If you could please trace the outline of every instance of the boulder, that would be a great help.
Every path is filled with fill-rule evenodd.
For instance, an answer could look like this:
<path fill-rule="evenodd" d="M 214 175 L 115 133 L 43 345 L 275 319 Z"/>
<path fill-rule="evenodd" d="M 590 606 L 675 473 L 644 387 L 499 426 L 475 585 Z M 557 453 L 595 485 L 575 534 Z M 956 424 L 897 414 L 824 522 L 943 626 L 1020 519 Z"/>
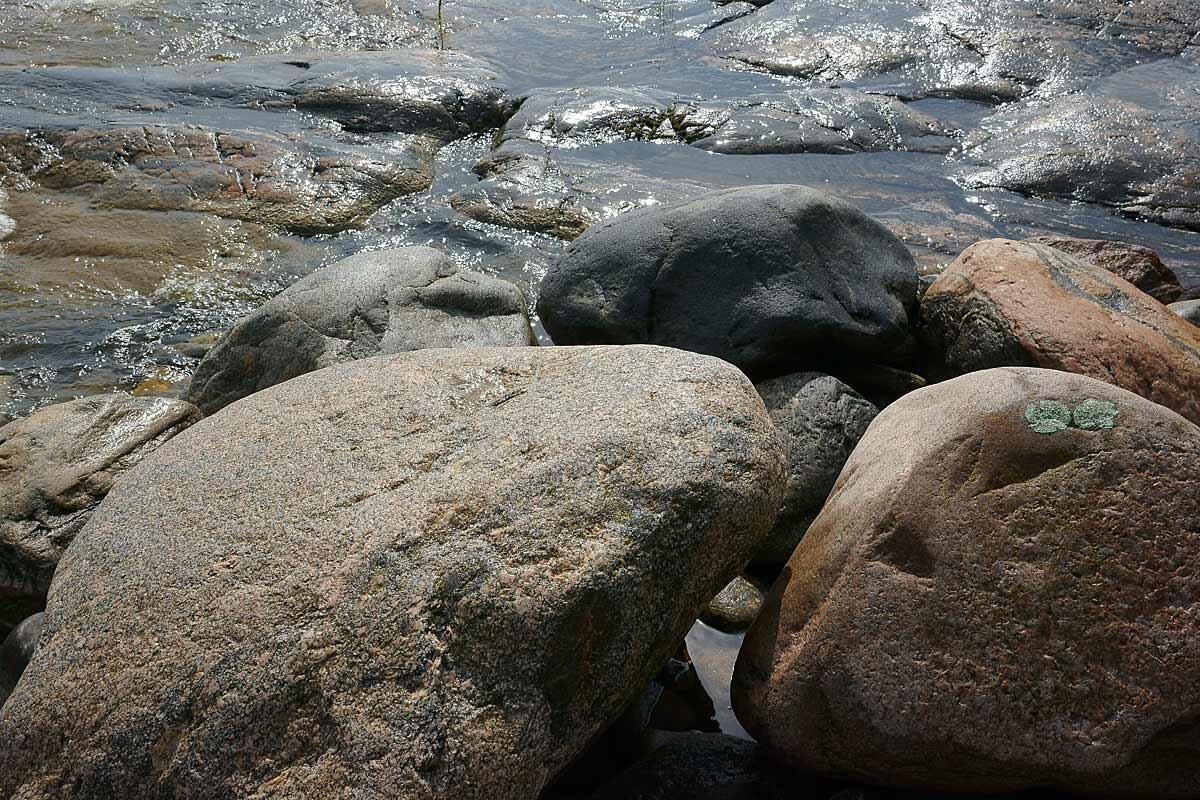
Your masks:
<path fill-rule="evenodd" d="M 1194 325 L 1200 326 L 1200 299 L 1189 300 L 1173 303 L 1168 307 L 1171 312 Z"/>
<path fill-rule="evenodd" d="M 1036 366 L 1079 373 L 1118 385 L 1174 410 L 1194 421 L 1200 421 L 1200 331 L 1166 309 L 1163 305 L 1110 272 L 1043 245 L 998 239 L 980 242 L 966 250 L 931 286 L 921 301 L 921 335 L 928 360 L 927 375 L 943 378 L 997 366 Z"/>
<path fill-rule="evenodd" d="M 517 348 L 425 350 L 336 365 L 254 394 L 201 421 L 122 480 L 67 553 L 52 587 L 41 648 L 0 715 L 0 797 L 151 797 L 201 791 L 208 797 L 464 798 L 532 798 L 649 683 L 709 600 L 738 572 L 773 522 L 786 479 L 781 443 L 751 384 L 731 366 L 712 358 L 661 348 Z"/>
<path fill-rule="evenodd" d="M 789 478 L 780 514 L 767 538 L 750 564 L 755 573 L 772 579 L 787 561 L 824 504 L 844 464 L 878 412 L 877 408 L 837 378 L 819 373 L 796 373 L 756 384 L 772 419 L 782 433 L 788 452 Z"/>
<path fill-rule="evenodd" d="M 2 706 L 14 688 L 31 659 L 39 641 L 43 626 L 44 612 L 39 612 L 24 620 L 9 633 L 0 647 L 0 706 Z"/>
<path fill-rule="evenodd" d="M 725 587 L 706 607 L 700 616 L 700 620 L 706 624 L 723 632 L 733 633 L 742 632 L 750 626 L 762 606 L 764 591 L 757 582 L 744 576 L 738 576 Z"/>
<path fill-rule="evenodd" d="M 342 260 L 299 281 L 238 322 L 204 355 L 191 382 L 187 398 L 208 415 L 245 396 L 306 373 L 345 361 L 426 348 L 534 345 L 523 294 L 515 285 L 494 277 L 457 268 L 444 253 L 424 246 L 367 252 Z"/>
<path fill-rule="evenodd" d="M 545 276 L 537 308 L 548 333 L 558 345 L 655 343 L 718 356 L 755 375 L 785 372 L 822 359 L 887 361 L 903 358 L 910 343 L 909 315 L 915 307 L 917 278 L 915 264 L 907 248 L 883 226 L 842 201 L 801 185 L 761 185 L 712 192 L 678 204 L 635 211 L 593 227 L 569 246 Z"/>
<path fill-rule="evenodd" d="M 1112 385 L 1080 375 L 1033 368 L 1000 368 L 968 375 L 909 394 L 882 412 L 853 453 L 824 509 L 799 545 L 746 638 L 734 672 L 732 699 L 738 718 L 754 737 L 796 766 L 846 778 L 926 789 L 996 791 L 1041 786 L 1100 796 L 1190 798 L 1200 793 L 1200 771 L 1196 758 L 1200 713 L 1200 620 L 1190 611 L 1200 599 L 1200 578 L 1193 568 L 1200 545 L 1200 494 L 1196 490 L 1200 429 L 1174 412 Z"/>
<path fill-rule="evenodd" d="M 1027 240 L 1049 246 L 1114 273 L 1147 294 L 1165 304 L 1171 303 L 1182 294 L 1182 288 L 1178 278 L 1161 260 L 1156 252 L 1148 248 L 1122 242 L 1059 236 L 1036 236 Z"/>
<path fill-rule="evenodd" d="M 46 593 L 60 558 L 97 506 L 121 476 L 161 444 L 192 424 L 201 416 L 193 405 L 179 400 L 112 394 L 88 397 L 42 408 L 29 416 L 0 427 L 0 637 L 6 634 L 25 618 L 44 607 Z"/>

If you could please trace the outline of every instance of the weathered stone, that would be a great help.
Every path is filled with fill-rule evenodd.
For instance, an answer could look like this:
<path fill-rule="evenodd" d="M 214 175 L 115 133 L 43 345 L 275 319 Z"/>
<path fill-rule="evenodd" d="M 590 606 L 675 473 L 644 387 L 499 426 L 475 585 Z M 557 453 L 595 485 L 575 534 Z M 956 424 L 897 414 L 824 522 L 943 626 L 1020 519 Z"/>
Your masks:
<path fill-rule="evenodd" d="M 718 356 L 753 374 L 789 371 L 825 359 L 882 361 L 903 358 L 910 346 L 909 315 L 915 306 L 917 275 L 911 253 L 890 231 L 849 205 L 804 186 L 763 185 L 707 193 L 689 202 L 632 212 L 594 227 L 573 243 L 551 268 L 542 284 L 537 308 L 547 331 L 558 345 L 657 343 Z"/>
<path fill-rule="evenodd" d="M 198 423 L 146 461 L 110 495 L 65 556 L 52 588 L 42 646 L 0 716 L 0 797 L 145 797 L 195 791 L 213 797 L 334 797 L 350 792 L 361 798 L 531 798 L 651 680 L 710 598 L 736 574 L 772 523 L 786 481 L 781 443 L 751 384 L 731 366 L 711 358 L 660 348 L 521 348 L 426 350 L 337 365 L 255 394 Z"/>
<path fill-rule="evenodd" d="M 738 576 L 725 587 L 706 607 L 699 617 L 702 622 L 724 632 L 740 632 L 746 630 L 751 624 L 761 608 L 764 595 L 763 589 L 755 582 L 743 576 Z"/>
<path fill-rule="evenodd" d="M 998 366 L 1037 366 L 1085 374 L 1120 386 L 1175 410 L 1193 421 L 1200 421 L 1200 332 L 1130 284 L 1106 270 L 1041 245 L 996 239 L 981 242 L 966 250 L 932 285 L 921 301 L 921 332 L 931 376 L 946 377 Z"/>
<path fill-rule="evenodd" d="M 6 634 L 26 617 L 44 607 L 46 593 L 60 558 L 97 506 L 120 477 L 152 451 L 200 418 L 198 410 L 189 403 L 161 398 L 137 398 L 121 394 L 88 397 L 44 408 L 0 428 L 0 635 Z"/>
<path fill-rule="evenodd" d="M 1196 737 L 1200 706 L 1200 621 L 1188 611 L 1200 600 L 1200 580 L 1194 572 L 1200 516 L 1195 467 L 1200 461 L 1200 429 L 1172 411 L 1112 385 L 1067 372 L 1005 367 L 974 373 L 912 393 L 882 412 L 853 453 L 825 507 L 802 541 L 745 640 L 733 678 L 733 707 L 750 734 L 797 766 L 837 776 L 930 789 L 994 791 L 1043 786 L 1103 796 L 1182 798 L 1200 793 Z"/>
<path fill-rule="evenodd" d="M 0 707 L 7 700 L 34 654 L 43 628 L 44 613 L 40 612 L 27 618 L 14 628 L 7 636 L 0 647 Z"/>
<path fill-rule="evenodd" d="M 1195 300 L 1190 300 L 1173 303 L 1168 307 L 1171 312 L 1194 325 L 1200 326 L 1200 299 Z"/>
<path fill-rule="evenodd" d="M 208 415 L 243 397 L 308 372 L 347 361 L 426 348 L 533 345 L 534 341 L 523 295 L 515 285 L 487 275 L 458 269 L 443 252 L 422 246 L 367 252 L 344 260 L 304 278 L 237 323 L 206 354 L 195 372 L 187 398 Z"/>
<path fill-rule="evenodd" d="M 844 464 L 878 412 L 875 406 L 837 378 L 817 373 L 797 373 L 756 384 L 772 419 L 780 430 L 788 450 L 789 478 L 781 510 L 774 526 L 751 563 L 753 572 L 772 579 L 786 562 L 825 502 Z"/>
<path fill-rule="evenodd" d="M 1083 239 L 1060 236 L 1036 236 L 1027 240 L 1051 247 L 1112 272 L 1132 284 L 1143 292 L 1165 304 L 1171 303 L 1179 297 L 1182 291 L 1178 278 L 1161 260 L 1156 252 L 1148 248 L 1126 243 L 1095 239 Z"/>

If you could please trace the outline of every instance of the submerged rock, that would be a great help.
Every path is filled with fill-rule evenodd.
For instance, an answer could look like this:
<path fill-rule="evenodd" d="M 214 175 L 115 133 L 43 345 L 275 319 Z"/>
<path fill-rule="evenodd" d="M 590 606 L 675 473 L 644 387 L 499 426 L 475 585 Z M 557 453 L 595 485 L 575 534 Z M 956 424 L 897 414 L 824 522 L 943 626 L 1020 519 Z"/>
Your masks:
<path fill-rule="evenodd" d="M 847 459 L 878 412 L 877 408 L 837 378 L 819 373 L 797 373 L 759 383 L 756 387 L 776 425 L 782 433 L 788 453 L 789 479 L 779 517 L 750 565 L 754 572 L 772 580 L 787 561 L 824 504 Z"/>
<path fill-rule="evenodd" d="M 845 361 L 902 359 L 909 345 L 909 314 L 915 306 L 917 275 L 911 253 L 889 230 L 847 204 L 801 185 L 766 185 L 711 192 L 689 202 L 637 211 L 596 226 L 574 242 L 550 269 L 542 286 L 537 308 L 548 333 L 559 345 L 655 343 L 718 356 L 753 374 L 787 371 L 826 358 Z"/>
<path fill-rule="evenodd" d="M 1059 236 L 1036 236 L 1027 240 L 1054 248 L 1087 262 L 1103 268 L 1131 283 L 1138 289 L 1165 304 L 1173 302 L 1183 293 L 1178 278 L 1161 260 L 1156 252 L 1148 248 L 1122 242 Z"/>
<path fill-rule="evenodd" d="M 1013 106 L 994 114 L 972 138 L 960 179 L 971 188 L 1001 188 L 1027 195 L 1098 204 L 1130 216 L 1200 232 L 1200 81 L 1200 64 L 1185 57 L 1138 65 L 1092 83 L 1083 90 L 1046 104 L 1034 103 Z"/>
<path fill-rule="evenodd" d="M 339 365 L 275 386 L 198 423 L 119 484 L 69 550 L 52 587 L 43 645 L 0 715 L 0 796 L 145 796 L 205 788 L 224 797 L 355 795 L 362 798 L 531 798 L 653 678 L 706 603 L 740 570 L 774 520 L 786 478 L 780 441 L 751 384 L 731 366 L 712 358 L 661 348 L 520 348 L 426 350 Z"/>
<path fill-rule="evenodd" d="M 44 613 L 40 612 L 27 618 L 18 625 L 3 639 L 3 643 L 0 647 L 0 707 L 6 701 L 29 663 L 37 647 L 43 627 Z"/>
<path fill-rule="evenodd" d="M 46 68 L 32 70 L 0 69 L 0 89 L 10 100 L 0 108 L 0 181 L 20 189 L 33 185 L 83 194 L 98 208 L 206 212 L 227 218 L 266 223 L 302 234 L 337 232 L 360 224 L 392 199 L 430 187 L 434 154 L 444 142 L 498 125 L 517 107 L 493 70 L 481 61 L 440 51 L 406 50 L 384 53 L 307 53 L 250 57 L 222 63 L 136 69 Z M 369 133 L 405 134 L 404 139 L 371 137 Z"/>
<path fill-rule="evenodd" d="M 208 415 L 239 399 L 308 372 L 352 360 L 419 349 L 530 345 L 535 344 L 523 295 L 515 285 L 495 277 L 460 269 L 442 252 L 425 246 L 367 252 L 341 261 L 304 278 L 237 323 L 205 355 L 193 378 L 186 397 Z"/>
<path fill-rule="evenodd" d="M 88 397 L 44 408 L 0 428 L 0 637 L 7 633 L 29 615 L 44 608 L 46 593 L 60 558 L 117 480 L 155 449 L 199 419 L 199 412 L 191 404 L 176 400 L 113 394 Z"/>
<path fill-rule="evenodd" d="M 997 239 L 981 242 L 966 250 L 931 286 L 921 301 L 921 334 L 932 375 L 946 377 L 998 366 L 1038 366 L 1083 374 L 1118 385 L 1168 407 L 1194 421 L 1200 421 L 1200 332 L 1150 297 L 1108 271 L 1042 245 Z"/>
<path fill-rule="evenodd" d="M 906 97 L 948 96 L 997 102 L 1032 94 L 1053 95 L 1120 68 L 1183 52 L 1200 28 L 1200 10 L 1187 0 L 1152 0 L 1132 6 L 1122 0 L 986 0 L 972 3 L 907 0 L 776 0 L 762 9 L 707 34 L 717 52 L 775 73 L 827 82 L 847 81 Z"/>
<path fill-rule="evenodd" d="M 1195 491 L 1200 429 L 1170 410 L 1109 384 L 1067 372 L 1007 367 L 975 373 L 912 393 L 882 412 L 852 455 L 829 501 L 797 549 L 742 646 L 734 676 L 732 705 L 754 738 L 798 767 L 847 778 L 927 789 L 994 791 L 1040 786 L 1100 796 L 1184 798 L 1200 793 L 1196 753 L 1200 621 L 1187 611 L 1200 599 L 1200 580 L 1193 571 L 1200 527 L 1200 494 Z"/>

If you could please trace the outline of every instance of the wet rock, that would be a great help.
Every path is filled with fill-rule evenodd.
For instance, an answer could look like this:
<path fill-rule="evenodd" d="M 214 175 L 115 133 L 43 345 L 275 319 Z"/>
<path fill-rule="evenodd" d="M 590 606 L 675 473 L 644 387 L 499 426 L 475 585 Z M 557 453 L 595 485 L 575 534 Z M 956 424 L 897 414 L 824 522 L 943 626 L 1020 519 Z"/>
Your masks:
<path fill-rule="evenodd" d="M 849 81 L 907 98 L 948 96 L 997 102 L 1032 94 L 1054 95 L 1123 67 L 1183 52 L 1200 28 L 1200 10 L 1186 0 L 1157 0 L 1133 6 L 1118 0 L 990 0 L 974 3 L 929 3 L 916 0 L 776 0 L 764 8 L 707 34 L 717 52 L 775 73 L 828 82 Z"/>
<path fill-rule="evenodd" d="M 1200 510 L 1195 468 L 1200 461 L 1200 429 L 1170 410 L 1109 384 L 1066 372 L 1006 367 L 975 373 L 910 394 L 882 412 L 852 455 L 828 503 L 799 546 L 746 638 L 734 674 L 733 703 L 739 719 L 755 738 L 799 767 L 848 778 L 928 789 L 995 792 L 1039 785 L 1099 796 L 1184 798 L 1200 791 L 1195 759 L 1200 625 L 1186 610 L 1200 597 L 1200 580 L 1193 575 Z"/>
<path fill-rule="evenodd" d="M 27 618 L 14 628 L 7 636 L 0 647 L 0 707 L 6 701 L 32 658 L 42 631 L 44 614 L 40 612 Z"/>
<path fill-rule="evenodd" d="M 1172 303 L 1168 308 L 1173 313 L 1194 325 L 1200 326 L 1200 299 Z"/>
<path fill-rule="evenodd" d="M 909 341 L 909 314 L 915 303 L 917 273 L 910 252 L 885 228 L 849 205 L 803 186 L 767 185 L 712 192 L 689 202 L 637 211 L 594 227 L 574 242 L 550 269 L 542 286 L 537 308 L 548 333 L 559 345 L 653 343 L 716 355 L 753 374 L 794 369 L 824 353 L 846 362 L 857 359 L 888 360 L 903 357 Z"/>
<path fill-rule="evenodd" d="M 206 414 L 212 414 L 236 400 L 308 372 L 352 360 L 419 349 L 534 345 L 523 293 L 514 285 L 501 279 L 459 268 L 442 252 L 425 246 L 367 252 L 344 260 L 304 278 L 237 323 L 206 353 L 193 378 L 186 397 Z"/>
<path fill-rule="evenodd" d="M 12 101 L 0 109 L 0 182 L 22 189 L 33 185 L 85 194 L 96 208 L 207 212 L 223 217 L 270 224 L 303 234 L 335 232 L 359 225 L 392 199 L 430 187 L 433 155 L 444 142 L 500 124 L 516 106 L 489 66 L 468 57 L 417 50 L 379 54 L 329 53 L 252 57 L 226 63 L 135 69 L 46 68 L 34 70 L 0 69 L 0 88 Z M 367 133 L 406 134 L 404 139 L 382 140 Z"/>
<path fill-rule="evenodd" d="M 114 394 L 89 397 L 46 407 L 0 428 L 0 635 L 6 634 L 26 617 L 44 607 L 46 592 L 61 556 L 117 480 L 156 448 L 200 418 L 195 407 L 182 401 Z"/>
<path fill-rule="evenodd" d="M 711 135 L 695 142 L 695 146 L 717 153 L 745 155 L 805 153 L 850 154 L 863 152 L 897 150 L 946 154 L 958 146 L 954 135 L 934 119 L 893 98 L 845 89 L 814 89 L 794 90 L 727 112 L 724 120 Z"/>
<path fill-rule="evenodd" d="M 998 366 L 1036 366 L 1079 373 L 1121 386 L 1172 409 L 1194 421 L 1200 421 L 1200 333 L 1150 297 L 1108 271 L 1042 245 L 997 239 L 974 244 L 936 280 L 921 301 L 921 335 L 929 362 L 929 375 L 946 377 Z"/>
<path fill-rule="evenodd" d="M 779 518 L 750 565 L 754 573 L 773 579 L 786 562 L 825 502 L 844 464 L 878 412 L 876 407 L 836 377 L 806 371 L 770 380 L 755 385 L 772 419 L 781 431 L 788 451 L 789 478 Z"/>
<path fill-rule="evenodd" d="M 772 523 L 785 482 L 781 444 L 750 382 L 717 359 L 660 348 L 520 348 L 427 350 L 339 365 L 275 386 L 198 423 L 119 484 L 70 549 L 53 584 L 42 647 L 0 716 L 0 795 L 111 794 L 145 796 L 203 785 L 224 796 L 245 797 L 270 789 L 284 796 L 430 797 L 531 798 L 650 681 L 710 598 L 735 575 Z"/>
<path fill-rule="evenodd" d="M 1034 103 L 1017 105 L 991 116 L 971 139 L 967 163 L 959 177 L 969 188 L 1001 188 L 1027 195 L 1098 204 L 1137 218 L 1200 232 L 1200 96 L 1200 63 L 1178 57 L 1136 66 L 1094 82 L 1085 89 L 1047 104 Z"/>
<path fill-rule="evenodd" d="M 434 30 L 403 9 L 375 0 L 263 0 L 250 4 L 234 0 L 215 0 L 199 5 L 189 0 L 75 0 L 71 3 L 0 0 L 0 18 L 6 22 L 0 32 L 0 65 L 88 65 L 180 63 L 202 60 L 224 61 L 253 53 L 313 50 L 356 50 L 385 51 L 416 45 L 435 46 Z"/>
<path fill-rule="evenodd" d="M 1163 264 L 1157 253 L 1151 249 L 1122 242 L 1057 236 L 1034 236 L 1029 241 L 1049 246 L 1112 272 L 1132 284 L 1143 292 L 1165 304 L 1173 302 L 1182 292 L 1179 280 L 1171 270 Z"/>
<path fill-rule="evenodd" d="M 724 632 L 734 633 L 746 630 L 751 624 L 761 608 L 764 594 L 763 590 L 756 582 L 743 576 L 738 576 L 725 587 L 706 607 L 700 616 L 700 620 L 710 626 Z"/>

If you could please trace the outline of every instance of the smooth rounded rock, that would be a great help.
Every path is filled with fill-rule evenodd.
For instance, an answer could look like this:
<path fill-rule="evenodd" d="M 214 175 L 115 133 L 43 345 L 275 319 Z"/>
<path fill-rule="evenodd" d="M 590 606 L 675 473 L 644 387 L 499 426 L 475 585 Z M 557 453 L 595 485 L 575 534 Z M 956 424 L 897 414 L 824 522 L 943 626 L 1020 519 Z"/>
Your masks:
<path fill-rule="evenodd" d="M 745 640 L 734 672 L 733 707 L 749 733 L 796 766 L 844 778 L 926 789 L 996 791 L 1040 786 L 1099 796 L 1190 799 L 1200 793 L 1198 746 L 1200 643 L 1200 578 L 1193 567 L 1200 552 L 1200 428 L 1170 410 L 1107 383 L 1062 371 L 1005 367 L 976 373 L 914 392 L 882 411 L 854 452 L 825 507 L 796 550 Z"/>
<path fill-rule="evenodd" d="M 998 366 L 1035 366 L 1079 373 L 1118 385 L 1174 410 L 1196 423 L 1200 421 L 1200 330 L 1171 313 L 1162 304 L 1106 270 L 1042 245 L 994 238 L 971 246 L 940 275 L 921 300 L 921 337 L 930 377 L 943 378 Z"/>
<path fill-rule="evenodd" d="M 877 408 L 838 378 L 818 373 L 795 373 L 755 385 L 773 420 L 782 433 L 788 450 L 789 478 L 781 510 L 774 527 L 750 564 L 754 572 L 772 580 L 786 562 L 825 502 L 844 464 L 878 412 Z"/>
<path fill-rule="evenodd" d="M 1193 325 L 1200 326 L 1200 299 L 1175 302 L 1168 307 L 1170 311 L 1186 321 L 1192 323 Z"/>
<path fill-rule="evenodd" d="M 720 631 L 734 633 L 744 631 L 751 625 L 761 608 L 765 591 L 754 581 L 743 576 L 738 576 L 725 587 L 706 607 L 699 617 L 702 622 Z"/>
<path fill-rule="evenodd" d="M 191 382 L 187 398 L 208 415 L 239 399 L 302 374 L 346 361 L 425 348 L 533 345 L 534 341 L 523 295 L 515 285 L 494 277 L 460 269 L 442 252 L 424 246 L 368 252 L 344 259 L 297 282 L 238 323 L 206 353 Z"/>
<path fill-rule="evenodd" d="M 573 243 L 549 271 L 542 285 L 537 309 L 549 335 L 559 345 L 653 343 L 718 356 L 753 374 L 780 373 L 824 360 L 902 361 L 910 343 L 909 315 L 915 308 L 917 279 L 915 263 L 907 248 L 887 229 L 848 204 L 807 187 L 792 185 L 761 185 L 711 192 L 681 204 L 638 210 L 593 227 Z"/>
<path fill-rule="evenodd" d="M 13 629 L 7 636 L 0 647 L 0 707 L 6 701 L 32 658 L 37 646 L 43 627 L 44 613 L 40 612 L 27 618 Z"/>
<path fill-rule="evenodd" d="M 774 520 L 786 480 L 782 444 L 753 387 L 736 369 L 717 359 L 656 347 L 514 348 L 418 351 L 337 365 L 255 394 L 196 424 L 118 485 L 69 550 L 51 589 L 42 646 L 0 716 L 0 797 L 152 797 L 197 791 L 213 797 L 488 798 L 532 798 L 649 683 L 707 603 L 747 561 Z"/>
<path fill-rule="evenodd" d="M 112 394 L 88 397 L 44 408 L 0 428 L 0 637 L 44 606 L 46 593 L 60 557 L 119 478 L 153 450 L 201 417 L 195 406 L 179 400 Z"/>

